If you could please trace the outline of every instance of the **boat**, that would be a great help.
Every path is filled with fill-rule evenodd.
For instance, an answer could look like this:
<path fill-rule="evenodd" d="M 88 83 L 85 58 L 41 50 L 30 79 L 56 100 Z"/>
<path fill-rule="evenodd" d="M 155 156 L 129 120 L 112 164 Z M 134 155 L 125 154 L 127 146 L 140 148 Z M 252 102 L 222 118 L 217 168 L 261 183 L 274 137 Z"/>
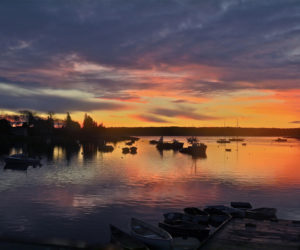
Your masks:
<path fill-rule="evenodd" d="M 159 144 L 157 143 L 160 141 L 155 140 L 150 140 L 149 143 L 153 145 Z"/>
<path fill-rule="evenodd" d="M 229 141 L 234 142 L 241 142 L 245 140 L 244 138 L 230 138 Z"/>
<path fill-rule="evenodd" d="M 140 241 L 136 239 L 130 235 L 121 230 L 113 225 L 110 225 L 111 237 L 111 243 L 113 243 L 119 246 L 123 249 L 128 250 L 149 250 L 149 248 L 144 244 Z"/>
<path fill-rule="evenodd" d="M 188 154 L 194 156 L 206 157 L 206 152 L 207 146 L 203 143 L 193 143 L 192 146 L 188 146 L 187 148 L 183 148 L 178 151 L 181 153 Z"/>
<path fill-rule="evenodd" d="M 248 144 L 246 143 L 242 143 L 242 146 L 246 146 Z"/>
<path fill-rule="evenodd" d="M 231 152 L 231 149 L 230 148 L 226 148 L 225 151 L 227 152 Z"/>
<path fill-rule="evenodd" d="M 287 142 L 287 139 L 281 138 L 277 138 L 277 139 L 273 141 L 277 142 Z"/>
<path fill-rule="evenodd" d="M 207 224 L 209 220 L 209 214 L 206 212 L 198 208 L 194 207 L 186 207 L 188 208 L 184 208 L 184 213 L 188 215 L 193 217 L 195 222 L 196 220 L 199 223 L 203 224 Z"/>
<path fill-rule="evenodd" d="M 156 146 L 158 150 L 175 150 L 173 151 L 179 150 L 183 148 L 184 143 L 180 142 L 175 139 L 171 142 L 164 142 L 162 137 L 161 137 Z"/>
<path fill-rule="evenodd" d="M 194 136 L 187 138 L 187 142 L 190 144 L 197 143 L 198 141 L 199 140 L 195 137 Z"/>
<path fill-rule="evenodd" d="M 131 228 L 131 235 L 137 239 L 141 241 L 147 245 L 152 249 L 152 248 L 157 249 L 164 249 L 169 250 L 173 249 L 173 239 L 171 235 L 166 231 L 161 228 L 156 227 L 149 224 L 141 220 L 132 217 L 130 226 Z"/>
<path fill-rule="evenodd" d="M 228 143 L 230 143 L 230 140 L 224 139 L 221 139 L 217 140 L 217 143 L 223 144 Z"/>
<path fill-rule="evenodd" d="M 248 218 L 260 220 L 276 219 L 277 218 L 276 213 L 277 212 L 276 208 L 271 208 L 261 207 L 263 208 L 259 208 L 248 210 L 246 212 L 246 217 Z"/>
<path fill-rule="evenodd" d="M 170 224 L 163 222 L 159 222 L 159 227 L 162 228 L 168 232 L 173 236 L 171 237 L 194 237 L 200 240 L 201 241 L 208 237 L 210 230 L 210 229 L 207 225 L 203 225 L 190 222 L 186 221 L 177 221 L 177 223 Z"/>
<path fill-rule="evenodd" d="M 235 208 L 222 205 L 216 205 L 212 206 L 208 206 L 205 208 L 209 210 L 208 211 L 220 210 L 221 211 L 231 215 L 232 217 L 237 218 L 244 218 L 245 216 L 245 211 L 242 209 Z"/>
<path fill-rule="evenodd" d="M 130 151 L 131 150 L 127 147 L 123 147 L 125 148 L 122 148 L 122 153 L 124 154 L 128 154 Z"/>
<path fill-rule="evenodd" d="M 132 154 L 136 154 L 137 152 L 137 147 L 133 147 L 135 146 L 131 147 L 130 148 L 130 153 Z"/>
<path fill-rule="evenodd" d="M 231 216 L 230 214 L 219 209 L 215 207 L 210 206 L 205 208 L 204 211 L 208 213 L 210 216 L 209 224 L 215 227 L 217 227 L 221 225 L 222 223 L 231 218 Z"/>
<path fill-rule="evenodd" d="M 10 164 L 17 165 L 17 164 L 24 165 L 29 165 L 27 166 L 34 165 L 39 165 L 41 164 L 39 159 L 32 158 L 25 156 L 27 155 L 21 154 L 13 154 L 15 155 L 11 155 L 5 158 L 4 160 L 6 164 Z"/>
<path fill-rule="evenodd" d="M 230 205 L 231 203 L 231 207 L 236 208 L 247 210 L 248 209 L 252 209 L 252 205 L 248 202 L 231 202 Z"/>
<path fill-rule="evenodd" d="M 204 215 L 193 215 L 185 213 L 173 212 L 169 213 L 166 213 L 162 216 L 164 216 L 164 222 L 168 224 L 178 224 L 178 222 L 183 222 L 181 221 L 188 222 L 198 224 L 207 224 L 209 217 L 209 215 L 208 214 Z"/>

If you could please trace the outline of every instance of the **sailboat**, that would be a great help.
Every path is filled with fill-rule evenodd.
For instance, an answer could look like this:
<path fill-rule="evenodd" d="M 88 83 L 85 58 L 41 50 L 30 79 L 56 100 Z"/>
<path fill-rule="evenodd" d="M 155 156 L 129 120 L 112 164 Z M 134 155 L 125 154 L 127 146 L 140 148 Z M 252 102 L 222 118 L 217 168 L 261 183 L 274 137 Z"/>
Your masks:
<path fill-rule="evenodd" d="M 230 140 L 228 140 L 225 138 L 220 138 L 222 139 L 218 139 L 217 142 L 218 143 L 222 144 L 229 143 L 230 143 Z M 225 120 L 224 122 L 224 130 L 225 128 Z"/>
<path fill-rule="evenodd" d="M 236 137 L 230 138 L 229 141 L 242 142 L 246 140 L 243 138 L 239 138 L 237 135 Z M 237 121 L 237 128 L 239 128 L 238 119 Z"/>

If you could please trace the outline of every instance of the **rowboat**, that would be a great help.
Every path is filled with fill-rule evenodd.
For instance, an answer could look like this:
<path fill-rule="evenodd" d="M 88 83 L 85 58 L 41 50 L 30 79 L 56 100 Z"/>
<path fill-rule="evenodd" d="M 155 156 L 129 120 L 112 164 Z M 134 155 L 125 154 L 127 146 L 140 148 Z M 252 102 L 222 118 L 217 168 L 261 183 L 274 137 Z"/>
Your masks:
<path fill-rule="evenodd" d="M 144 244 L 118 228 L 113 225 L 110 225 L 111 237 L 111 242 L 119 246 L 123 249 L 128 250 L 149 250 L 149 248 Z"/>
<path fill-rule="evenodd" d="M 168 250 L 169 249 L 173 249 L 173 239 L 171 235 L 169 233 L 162 229 L 151 225 L 141 220 L 132 217 L 130 227 L 132 236 L 141 241 L 147 245 L 152 249 L 164 249 Z"/>
<path fill-rule="evenodd" d="M 171 237 L 193 237 L 197 238 L 201 241 L 208 237 L 210 229 L 208 226 L 204 225 L 196 224 L 191 222 L 185 221 L 177 221 L 177 223 L 170 224 L 163 222 L 159 222 L 159 227 L 162 228 L 168 232 L 173 236 Z"/>
<path fill-rule="evenodd" d="M 206 212 L 195 207 L 186 207 L 188 208 L 184 208 L 184 213 L 186 214 L 194 217 L 194 220 L 198 221 L 198 223 L 204 224 L 208 223 L 209 219 L 209 214 Z"/>

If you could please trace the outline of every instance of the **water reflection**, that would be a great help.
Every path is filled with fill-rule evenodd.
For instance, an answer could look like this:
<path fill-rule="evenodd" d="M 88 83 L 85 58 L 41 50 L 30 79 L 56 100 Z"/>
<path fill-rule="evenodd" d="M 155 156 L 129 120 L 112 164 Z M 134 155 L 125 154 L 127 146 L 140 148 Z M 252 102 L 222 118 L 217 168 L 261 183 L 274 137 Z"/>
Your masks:
<path fill-rule="evenodd" d="M 226 152 L 224 146 L 216 143 L 217 138 L 200 138 L 207 146 L 207 156 L 198 158 L 171 151 L 157 151 L 155 145 L 149 144 L 150 137 L 145 137 L 133 144 L 139 149 L 137 154 L 122 154 L 122 148 L 127 147 L 126 142 L 113 144 L 113 151 L 107 153 L 94 144 L 75 145 L 64 147 L 57 145 L 49 145 L 38 148 L 22 145 L 6 148 L 3 152 L 20 153 L 24 150 L 32 155 L 41 155 L 43 168 L 28 168 L 26 175 L 13 171 L 2 171 L 0 175 L 0 230 L 46 236 L 73 238 L 97 242 L 101 233 L 104 243 L 109 237 L 108 223 L 113 223 L 125 229 L 131 216 L 139 217 L 155 224 L 160 219 L 162 212 L 179 211 L 185 206 L 200 206 L 227 203 L 233 200 L 250 201 L 255 206 L 277 207 L 279 217 L 300 219 L 300 206 L 298 199 L 300 192 L 300 171 L 298 164 L 300 157 L 300 143 L 295 140 L 280 144 L 273 142 L 273 138 L 246 138 L 247 147 L 235 142 L 230 144 L 231 152 Z M 186 138 L 178 138 L 180 142 Z"/>

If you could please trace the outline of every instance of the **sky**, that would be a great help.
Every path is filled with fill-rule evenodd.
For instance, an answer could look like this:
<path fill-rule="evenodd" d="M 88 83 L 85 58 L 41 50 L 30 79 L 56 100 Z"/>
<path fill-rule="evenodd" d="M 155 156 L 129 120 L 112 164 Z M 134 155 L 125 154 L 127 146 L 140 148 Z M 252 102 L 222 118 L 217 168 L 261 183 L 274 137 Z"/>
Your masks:
<path fill-rule="evenodd" d="M 240 127 L 300 127 L 300 0 L 127 0 L 42 0 L 1 0 L 0 5 L 0 113 L 18 112 L 25 109 L 34 111 L 41 115 L 51 111 L 58 118 L 64 118 L 69 111 L 74 120 L 81 121 L 86 112 L 98 122 L 103 122 L 105 126 L 225 126 L 236 126 L 238 121 Z"/>

